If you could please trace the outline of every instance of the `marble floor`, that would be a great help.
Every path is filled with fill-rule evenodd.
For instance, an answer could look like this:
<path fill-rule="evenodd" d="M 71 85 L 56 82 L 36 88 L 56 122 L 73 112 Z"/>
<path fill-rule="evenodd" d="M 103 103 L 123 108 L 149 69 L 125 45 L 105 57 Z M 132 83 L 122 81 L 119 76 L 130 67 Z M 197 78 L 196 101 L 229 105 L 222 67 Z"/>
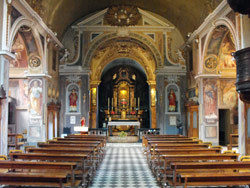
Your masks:
<path fill-rule="evenodd" d="M 142 153 L 142 148 L 141 143 L 108 143 L 107 145 L 105 157 L 100 167 L 99 168 L 91 186 L 91 188 L 158 188 L 157 182 L 153 176 Z"/>

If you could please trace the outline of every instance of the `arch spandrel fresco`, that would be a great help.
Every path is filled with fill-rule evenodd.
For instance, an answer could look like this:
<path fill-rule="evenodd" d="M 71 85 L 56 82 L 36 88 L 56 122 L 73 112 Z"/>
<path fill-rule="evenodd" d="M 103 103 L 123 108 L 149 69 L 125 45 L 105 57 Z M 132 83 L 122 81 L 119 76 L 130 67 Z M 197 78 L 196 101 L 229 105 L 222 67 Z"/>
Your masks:
<path fill-rule="evenodd" d="M 223 25 L 220 25 L 215 28 L 210 37 L 206 51 L 204 59 L 204 65 L 203 63 L 204 69 L 203 73 L 219 74 L 223 77 L 235 77 L 236 64 L 234 59 L 232 55 L 233 52 L 235 52 L 235 43 L 233 39 L 232 35 L 227 27 Z"/>

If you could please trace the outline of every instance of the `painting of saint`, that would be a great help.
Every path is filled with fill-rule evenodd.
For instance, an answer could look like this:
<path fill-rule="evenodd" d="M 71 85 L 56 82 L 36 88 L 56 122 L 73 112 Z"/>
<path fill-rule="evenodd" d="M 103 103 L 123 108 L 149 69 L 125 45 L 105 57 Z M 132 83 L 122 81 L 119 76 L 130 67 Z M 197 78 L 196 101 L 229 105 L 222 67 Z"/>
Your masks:
<path fill-rule="evenodd" d="M 77 112 L 77 105 L 78 95 L 75 88 L 74 87 L 71 91 L 70 95 L 69 96 L 69 111 L 72 112 Z"/>
<path fill-rule="evenodd" d="M 10 67 L 21 68 L 26 68 L 28 67 L 27 52 L 25 44 L 23 39 L 21 35 L 18 33 L 16 37 L 15 41 L 12 47 L 12 54 L 13 52 L 16 56 L 16 59 L 11 61 L 10 63 Z"/>
<path fill-rule="evenodd" d="M 220 80 L 220 87 L 221 89 L 219 95 L 220 93 L 220 100 L 219 100 L 221 108 L 222 107 L 227 107 L 232 108 L 237 105 L 238 97 L 235 84 L 235 81 Z"/>
<path fill-rule="evenodd" d="M 235 50 L 234 49 L 230 43 L 231 42 L 225 42 L 224 44 L 223 42 L 221 49 L 220 62 L 220 66 L 223 68 L 236 68 L 236 63 L 232 55 L 232 54 Z"/>
<path fill-rule="evenodd" d="M 204 85 L 204 106 L 205 118 L 217 118 L 217 91 L 216 82 L 206 82 L 205 80 Z"/>
<path fill-rule="evenodd" d="M 41 115 L 42 113 L 42 109 L 41 111 L 42 107 L 42 81 L 38 79 L 37 79 L 30 81 L 30 111 L 31 115 Z"/>
<path fill-rule="evenodd" d="M 38 54 L 38 52 L 35 40 L 33 35 L 31 31 L 27 32 L 23 32 L 23 34 L 22 34 L 24 38 L 26 46 L 27 46 L 27 50 L 29 55 L 32 53 L 34 53 Z"/>
<path fill-rule="evenodd" d="M 168 106 L 169 112 L 176 112 L 177 110 L 177 108 L 176 103 L 177 105 L 176 99 L 176 95 L 173 89 L 171 87 L 169 94 L 168 93 L 169 106 L 168 104 L 169 108 Z"/>

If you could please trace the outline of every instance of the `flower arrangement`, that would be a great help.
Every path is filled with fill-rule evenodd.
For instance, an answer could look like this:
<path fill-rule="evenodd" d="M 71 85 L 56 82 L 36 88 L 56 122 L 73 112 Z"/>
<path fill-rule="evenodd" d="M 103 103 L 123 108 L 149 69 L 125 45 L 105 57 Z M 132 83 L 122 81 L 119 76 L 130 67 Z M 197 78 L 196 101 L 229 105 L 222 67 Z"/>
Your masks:
<path fill-rule="evenodd" d="M 119 134 L 119 137 L 123 138 L 127 136 L 127 133 L 123 131 L 122 130 Z"/>
<path fill-rule="evenodd" d="M 122 101 L 121 104 L 126 105 L 128 103 L 126 101 Z"/>
<path fill-rule="evenodd" d="M 131 115 L 135 115 L 137 113 L 135 111 L 131 111 Z"/>

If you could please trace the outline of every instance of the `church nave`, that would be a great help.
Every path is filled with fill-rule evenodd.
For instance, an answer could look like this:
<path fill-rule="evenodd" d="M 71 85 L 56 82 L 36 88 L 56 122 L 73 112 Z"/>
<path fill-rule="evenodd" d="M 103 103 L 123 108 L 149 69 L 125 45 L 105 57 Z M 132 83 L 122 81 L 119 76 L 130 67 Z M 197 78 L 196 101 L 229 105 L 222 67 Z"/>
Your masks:
<path fill-rule="evenodd" d="M 142 148 L 141 143 L 108 143 L 107 145 L 105 157 L 93 181 L 91 188 L 133 188 L 157 188 L 159 187 L 150 169 L 149 168 L 145 158 L 142 153 Z"/>

